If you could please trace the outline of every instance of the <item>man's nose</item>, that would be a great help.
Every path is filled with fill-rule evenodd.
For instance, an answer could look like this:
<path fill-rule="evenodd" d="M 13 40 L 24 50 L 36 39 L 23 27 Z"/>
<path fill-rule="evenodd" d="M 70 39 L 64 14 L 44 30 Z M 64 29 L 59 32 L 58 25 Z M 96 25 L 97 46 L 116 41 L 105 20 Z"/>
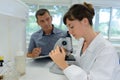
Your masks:
<path fill-rule="evenodd" d="M 48 21 L 44 21 L 44 24 L 47 25 L 48 25 Z"/>

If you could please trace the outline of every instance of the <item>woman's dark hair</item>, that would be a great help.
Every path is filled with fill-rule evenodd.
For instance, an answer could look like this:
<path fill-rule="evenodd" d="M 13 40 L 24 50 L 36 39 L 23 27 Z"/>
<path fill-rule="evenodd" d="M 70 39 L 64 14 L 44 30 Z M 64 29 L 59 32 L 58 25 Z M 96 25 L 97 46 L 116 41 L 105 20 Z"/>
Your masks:
<path fill-rule="evenodd" d="M 80 21 L 84 18 L 87 18 L 89 21 L 90 25 L 93 25 L 92 20 L 95 14 L 94 9 L 92 5 L 93 4 L 89 4 L 85 2 L 83 3 L 85 4 L 75 4 L 72 6 L 71 7 L 65 15 L 64 14 L 63 21 L 66 26 L 66 19 L 72 20 L 71 21 L 76 19 Z"/>

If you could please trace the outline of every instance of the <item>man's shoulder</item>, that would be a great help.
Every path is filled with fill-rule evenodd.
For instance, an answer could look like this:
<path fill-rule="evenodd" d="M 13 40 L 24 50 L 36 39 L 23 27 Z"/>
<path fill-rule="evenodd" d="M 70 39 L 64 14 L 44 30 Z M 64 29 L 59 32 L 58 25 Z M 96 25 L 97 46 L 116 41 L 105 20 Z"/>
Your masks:
<path fill-rule="evenodd" d="M 65 31 L 61 29 L 54 27 L 54 31 L 52 32 L 59 34 L 66 34 L 67 31 Z"/>
<path fill-rule="evenodd" d="M 31 35 L 32 37 L 37 36 L 41 34 L 42 34 L 42 30 L 39 30 L 35 32 Z"/>

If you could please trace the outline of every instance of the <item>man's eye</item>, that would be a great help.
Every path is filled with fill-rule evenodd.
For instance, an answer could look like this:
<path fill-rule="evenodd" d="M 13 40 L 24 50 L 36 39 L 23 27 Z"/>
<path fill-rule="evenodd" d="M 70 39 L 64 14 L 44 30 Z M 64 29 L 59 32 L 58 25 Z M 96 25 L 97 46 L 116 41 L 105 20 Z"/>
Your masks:
<path fill-rule="evenodd" d="M 46 21 L 49 21 L 49 18 L 47 18 Z"/>
<path fill-rule="evenodd" d="M 51 20 L 50 19 L 50 17 L 45 20 L 47 21 Z"/>
<path fill-rule="evenodd" d="M 42 21 L 38 21 L 42 23 L 45 21 L 41 20 Z"/>

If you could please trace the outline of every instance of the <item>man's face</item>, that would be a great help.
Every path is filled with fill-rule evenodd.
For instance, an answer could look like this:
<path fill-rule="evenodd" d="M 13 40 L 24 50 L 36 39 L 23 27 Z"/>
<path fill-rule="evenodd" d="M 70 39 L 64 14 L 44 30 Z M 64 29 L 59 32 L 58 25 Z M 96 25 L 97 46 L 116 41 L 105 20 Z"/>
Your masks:
<path fill-rule="evenodd" d="M 37 16 L 38 20 L 37 21 L 38 25 L 40 25 L 43 30 L 49 29 L 50 27 L 51 25 L 52 27 L 52 17 L 46 12 L 45 14 L 41 16 Z"/>

